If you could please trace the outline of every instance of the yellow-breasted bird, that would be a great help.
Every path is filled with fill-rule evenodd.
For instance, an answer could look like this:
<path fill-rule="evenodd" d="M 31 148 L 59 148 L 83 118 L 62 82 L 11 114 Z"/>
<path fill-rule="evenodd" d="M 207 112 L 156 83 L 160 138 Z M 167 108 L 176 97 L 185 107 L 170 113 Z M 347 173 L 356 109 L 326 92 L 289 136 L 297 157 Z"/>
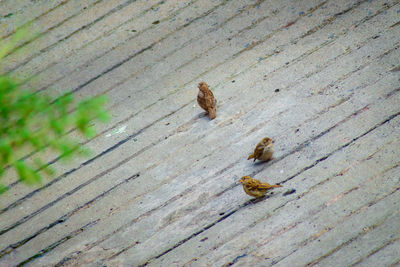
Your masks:
<path fill-rule="evenodd" d="M 215 118 L 216 116 L 216 104 L 217 102 L 212 92 L 209 88 L 207 84 L 204 82 L 200 82 L 198 85 L 199 90 L 197 98 L 198 103 L 202 109 L 203 108 L 205 110 L 211 120 Z"/>
<path fill-rule="evenodd" d="M 264 138 L 261 141 L 256 147 L 253 154 L 248 157 L 248 160 L 254 158 L 254 162 L 257 159 L 261 161 L 266 161 L 271 160 L 274 152 L 274 140 L 268 137 Z"/>
<path fill-rule="evenodd" d="M 258 198 L 263 197 L 267 192 L 268 191 L 274 188 L 282 187 L 283 186 L 277 184 L 275 185 L 271 185 L 267 183 L 263 183 L 260 181 L 256 179 L 254 179 L 249 176 L 243 176 L 239 181 L 243 186 L 244 191 L 249 195 Z"/>

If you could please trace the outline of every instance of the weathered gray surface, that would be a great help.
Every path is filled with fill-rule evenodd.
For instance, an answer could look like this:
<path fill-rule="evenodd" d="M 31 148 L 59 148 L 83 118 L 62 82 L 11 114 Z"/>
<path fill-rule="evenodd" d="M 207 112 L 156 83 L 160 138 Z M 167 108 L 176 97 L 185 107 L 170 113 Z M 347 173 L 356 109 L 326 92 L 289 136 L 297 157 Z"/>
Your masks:
<path fill-rule="evenodd" d="M 78 99 L 107 93 L 113 119 L 108 125 L 98 125 L 100 135 L 84 144 L 94 151 L 94 159 L 78 159 L 66 166 L 55 162 L 60 175 L 39 188 L 30 188 L 18 183 L 15 174 L 10 171 L 5 178 L 12 190 L 0 196 L 0 266 L 25 263 L 36 266 L 61 264 L 80 265 L 221 266 L 233 264 L 239 266 L 300 266 L 311 264 L 322 266 L 391 266 L 400 262 L 400 15 L 400 1 L 311 0 L 278 1 L 188 0 L 51 1 L 3 0 L 0 4 L 0 37 L 7 39 L 21 24 L 33 21 L 32 27 L 41 35 L 23 46 L 20 54 L 14 53 L 5 58 L 4 71 L 27 78 L 26 87 L 33 87 L 55 97 L 64 92 L 73 91 Z M 258 179 L 284 185 L 268 198 L 253 204 L 236 181 L 243 175 L 251 175 Z M 196 103 L 197 83 L 204 80 L 210 85 L 218 101 L 217 118 L 210 122 Z M 256 164 L 245 159 L 263 136 L 275 138 L 275 159 L 270 163 Z M 295 194 L 283 196 L 283 191 L 296 188 Z M 56 156 L 48 154 L 49 161 Z"/>

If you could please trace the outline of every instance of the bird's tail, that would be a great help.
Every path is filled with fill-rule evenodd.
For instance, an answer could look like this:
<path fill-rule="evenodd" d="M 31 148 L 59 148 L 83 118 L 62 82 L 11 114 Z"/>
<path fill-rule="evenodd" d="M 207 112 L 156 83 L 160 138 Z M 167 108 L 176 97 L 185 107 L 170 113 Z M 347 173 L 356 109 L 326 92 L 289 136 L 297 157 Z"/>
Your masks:
<path fill-rule="evenodd" d="M 272 188 L 284 187 L 282 185 L 276 184 L 275 185 L 271 185 Z"/>
<path fill-rule="evenodd" d="M 252 155 L 249 156 L 247 160 L 249 160 L 255 157 L 253 153 Z"/>

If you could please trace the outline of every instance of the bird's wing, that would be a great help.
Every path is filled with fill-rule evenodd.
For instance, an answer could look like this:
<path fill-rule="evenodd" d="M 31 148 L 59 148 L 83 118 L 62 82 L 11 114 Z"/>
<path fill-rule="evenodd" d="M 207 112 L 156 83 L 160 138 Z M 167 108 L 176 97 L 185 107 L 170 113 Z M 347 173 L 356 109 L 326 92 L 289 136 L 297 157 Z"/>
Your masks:
<path fill-rule="evenodd" d="M 214 98 L 210 95 L 206 95 L 205 99 L 206 105 L 206 106 L 210 108 L 214 107 Z"/>
<path fill-rule="evenodd" d="M 264 149 L 262 144 L 258 144 L 255 149 L 254 152 L 254 157 L 255 159 L 259 158 L 262 154 L 263 153 L 263 149 Z"/>
<path fill-rule="evenodd" d="M 254 189 L 260 188 L 259 187 L 261 183 L 259 180 L 255 179 L 252 180 L 247 183 L 247 184 L 249 188 Z"/>
<path fill-rule="evenodd" d="M 258 186 L 258 188 L 263 189 L 268 189 L 273 187 L 269 184 L 267 183 L 266 183 L 260 183 Z"/>

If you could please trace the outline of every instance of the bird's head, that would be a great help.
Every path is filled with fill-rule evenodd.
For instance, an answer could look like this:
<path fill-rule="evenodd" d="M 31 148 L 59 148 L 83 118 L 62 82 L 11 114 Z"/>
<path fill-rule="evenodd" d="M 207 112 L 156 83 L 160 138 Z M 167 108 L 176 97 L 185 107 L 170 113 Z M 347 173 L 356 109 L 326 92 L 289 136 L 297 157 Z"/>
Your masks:
<path fill-rule="evenodd" d="M 244 176 L 238 181 L 242 184 L 246 184 L 251 181 L 252 178 L 249 176 Z"/>
<path fill-rule="evenodd" d="M 267 146 L 271 145 L 275 142 L 274 141 L 272 138 L 267 137 L 262 139 L 262 144 L 266 145 Z"/>
<path fill-rule="evenodd" d="M 204 82 L 200 82 L 198 85 L 199 90 L 204 91 L 202 90 L 207 90 L 208 89 L 208 85 Z"/>

